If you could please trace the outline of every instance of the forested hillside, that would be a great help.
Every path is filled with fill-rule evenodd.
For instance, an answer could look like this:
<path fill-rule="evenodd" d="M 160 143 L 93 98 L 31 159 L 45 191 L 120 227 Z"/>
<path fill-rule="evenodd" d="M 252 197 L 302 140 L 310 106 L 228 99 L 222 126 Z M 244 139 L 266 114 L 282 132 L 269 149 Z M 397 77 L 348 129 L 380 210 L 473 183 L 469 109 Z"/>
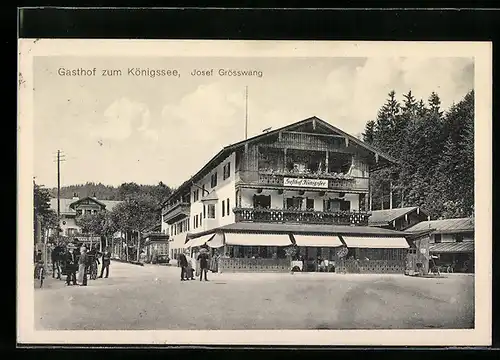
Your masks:
<path fill-rule="evenodd" d="M 438 94 L 432 93 L 427 101 L 416 99 L 411 92 L 405 94 L 402 102 L 396 101 L 396 95 L 393 90 L 379 111 L 376 119 L 366 124 L 363 140 L 399 160 L 401 164 L 371 174 L 371 179 L 373 198 L 373 210 L 389 208 L 392 194 L 392 206 L 420 206 L 429 212 L 433 219 L 465 217 L 473 215 L 474 209 L 474 91 L 470 92 L 458 103 L 446 110 L 441 108 L 441 102 Z"/>
<path fill-rule="evenodd" d="M 118 187 L 111 186 L 100 183 L 87 182 L 86 184 L 73 185 L 61 187 L 60 193 L 62 198 L 72 198 L 74 193 L 75 193 L 81 198 L 88 196 L 95 196 L 99 199 L 104 200 L 117 200 L 124 201 L 129 195 L 142 193 L 150 195 L 159 200 L 164 199 L 171 193 L 172 189 L 161 182 L 157 185 L 142 185 L 134 183 L 126 183 L 122 184 Z M 52 188 L 50 191 L 51 196 L 56 197 L 57 195 L 57 188 Z"/>

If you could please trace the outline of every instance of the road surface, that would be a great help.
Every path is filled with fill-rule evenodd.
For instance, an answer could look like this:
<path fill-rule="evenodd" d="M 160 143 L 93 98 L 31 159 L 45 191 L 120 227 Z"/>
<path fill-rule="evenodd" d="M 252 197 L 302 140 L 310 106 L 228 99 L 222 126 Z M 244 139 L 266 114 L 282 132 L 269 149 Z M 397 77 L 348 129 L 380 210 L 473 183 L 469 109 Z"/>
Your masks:
<path fill-rule="evenodd" d="M 179 282 L 180 268 L 153 265 L 139 266 L 112 261 L 110 268 L 110 278 L 90 281 L 87 287 L 66 287 L 64 281 L 48 279 L 42 289 L 35 289 L 35 329 L 40 330 L 177 330 L 198 329 L 202 330 L 277 329 L 371 329 L 474 328 L 474 276 L 451 274 L 441 278 L 417 278 L 400 275 L 347 275 L 327 273 L 299 274 L 209 274 L 209 282 L 191 281 Z"/>

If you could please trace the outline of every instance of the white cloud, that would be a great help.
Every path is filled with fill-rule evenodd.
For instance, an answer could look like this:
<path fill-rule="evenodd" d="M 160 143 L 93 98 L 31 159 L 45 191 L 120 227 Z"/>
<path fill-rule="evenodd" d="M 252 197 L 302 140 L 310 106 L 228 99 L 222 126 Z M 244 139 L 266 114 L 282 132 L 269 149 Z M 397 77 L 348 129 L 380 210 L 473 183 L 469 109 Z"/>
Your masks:
<path fill-rule="evenodd" d="M 108 106 L 104 112 L 101 122 L 90 125 L 89 134 L 94 138 L 112 140 L 124 140 L 129 138 L 135 130 L 145 139 L 149 141 L 158 141 L 158 135 L 156 131 L 151 128 L 151 112 L 146 104 L 130 100 L 125 97 L 115 101 Z"/>
<path fill-rule="evenodd" d="M 394 89 L 399 100 L 403 100 L 403 94 L 411 90 L 413 94 L 418 100 L 422 99 L 427 100 L 431 92 L 435 90 L 441 98 L 442 106 L 445 110 L 454 102 L 459 102 L 471 88 L 469 83 L 464 82 L 463 74 L 466 67 L 472 63 L 472 59 L 456 58 L 372 58 L 368 59 L 364 65 L 354 69 L 349 67 L 338 68 L 329 73 L 326 79 L 323 96 L 331 105 L 326 112 L 333 123 L 338 118 L 345 119 L 345 131 L 358 132 L 362 130 L 367 121 L 375 118 L 378 111 L 387 98 L 388 92 Z"/>

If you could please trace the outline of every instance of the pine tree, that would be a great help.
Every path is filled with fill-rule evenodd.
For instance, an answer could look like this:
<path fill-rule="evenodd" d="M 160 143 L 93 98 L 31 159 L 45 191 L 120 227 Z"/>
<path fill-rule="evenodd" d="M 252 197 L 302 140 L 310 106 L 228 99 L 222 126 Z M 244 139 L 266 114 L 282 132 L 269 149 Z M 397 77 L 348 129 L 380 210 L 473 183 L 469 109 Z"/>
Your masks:
<path fill-rule="evenodd" d="M 367 122 L 364 133 L 362 134 L 363 138 L 363 141 L 369 144 L 373 144 L 375 131 L 375 121 L 371 120 Z"/>

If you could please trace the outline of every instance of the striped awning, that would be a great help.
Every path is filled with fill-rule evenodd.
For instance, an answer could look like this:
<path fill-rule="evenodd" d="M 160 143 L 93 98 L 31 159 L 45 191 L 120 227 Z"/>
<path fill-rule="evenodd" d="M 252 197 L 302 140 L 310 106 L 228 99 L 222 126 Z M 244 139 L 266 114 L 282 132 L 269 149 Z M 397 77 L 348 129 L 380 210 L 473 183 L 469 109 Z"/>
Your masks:
<path fill-rule="evenodd" d="M 225 241 L 227 245 L 255 246 L 288 246 L 292 244 L 292 243 L 288 234 L 272 234 L 242 233 L 225 233 Z"/>
<path fill-rule="evenodd" d="M 361 237 L 347 236 L 343 236 L 343 238 L 346 243 L 347 247 L 354 248 L 409 248 L 409 245 L 407 241 L 404 237 Z"/>
<path fill-rule="evenodd" d="M 185 248 L 198 247 L 204 245 L 208 241 L 215 235 L 213 234 L 207 234 L 209 235 L 200 236 L 200 237 L 189 240 L 184 246 Z"/>
<path fill-rule="evenodd" d="M 295 235 L 294 233 L 294 238 L 297 246 L 308 247 L 338 247 L 343 245 L 339 237 L 338 236 L 306 235 Z"/>
<path fill-rule="evenodd" d="M 443 243 L 431 244 L 429 252 L 433 253 L 470 253 L 474 252 L 474 241 L 465 241 L 463 242 Z"/>

